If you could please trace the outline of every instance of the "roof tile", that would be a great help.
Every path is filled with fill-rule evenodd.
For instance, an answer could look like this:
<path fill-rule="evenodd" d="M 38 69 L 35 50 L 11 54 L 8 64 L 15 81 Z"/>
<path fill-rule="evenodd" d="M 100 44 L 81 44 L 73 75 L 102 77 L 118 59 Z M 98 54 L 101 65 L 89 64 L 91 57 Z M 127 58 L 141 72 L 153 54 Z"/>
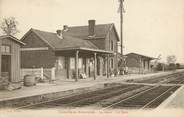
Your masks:
<path fill-rule="evenodd" d="M 63 39 L 60 39 L 57 35 L 56 33 L 41 31 L 36 29 L 32 29 L 32 31 L 36 33 L 39 37 L 50 45 L 55 49 L 67 48 L 78 47 L 83 47 L 93 49 L 98 49 L 94 44 L 87 40 L 80 39 L 75 37 L 70 36 L 66 34 L 63 35 Z"/>

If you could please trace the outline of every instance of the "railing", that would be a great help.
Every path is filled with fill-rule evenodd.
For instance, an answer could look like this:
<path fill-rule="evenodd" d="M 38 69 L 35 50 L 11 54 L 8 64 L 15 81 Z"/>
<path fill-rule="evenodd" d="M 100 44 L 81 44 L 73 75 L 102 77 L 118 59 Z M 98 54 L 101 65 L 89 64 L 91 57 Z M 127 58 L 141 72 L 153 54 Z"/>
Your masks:
<path fill-rule="evenodd" d="M 25 75 L 29 75 L 32 74 L 36 77 L 41 79 L 42 80 L 46 79 L 51 80 L 55 80 L 55 68 L 22 68 L 21 71 L 21 79 L 23 80 Z"/>

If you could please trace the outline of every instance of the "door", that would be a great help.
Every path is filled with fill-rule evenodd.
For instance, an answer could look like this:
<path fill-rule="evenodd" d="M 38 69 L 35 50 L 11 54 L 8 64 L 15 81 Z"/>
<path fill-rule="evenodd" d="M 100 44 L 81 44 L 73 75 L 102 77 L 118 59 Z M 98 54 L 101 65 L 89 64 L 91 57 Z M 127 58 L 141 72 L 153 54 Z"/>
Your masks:
<path fill-rule="evenodd" d="M 11 76 L 11 55 L 2 55 L 2 59 L 1 63 L 2 61 L 1 65 L 1 69 L 2 77 L 6 77 L 10 82 Z"/>

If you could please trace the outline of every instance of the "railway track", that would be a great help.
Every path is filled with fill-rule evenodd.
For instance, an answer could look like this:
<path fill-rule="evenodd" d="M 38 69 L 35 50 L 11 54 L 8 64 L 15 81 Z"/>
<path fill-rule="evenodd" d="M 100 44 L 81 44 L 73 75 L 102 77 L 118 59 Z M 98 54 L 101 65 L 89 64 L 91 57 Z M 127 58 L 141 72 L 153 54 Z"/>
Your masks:
<path fill-rule="evenodd" d="M 115 108 L 119 108 L 123 109 L 121 108 L 128 109 L 137 109 L 150 108 L 154 108 L 156 107 L 169 96 L 171 95 L 170 91 L 171 91 L 175 92 L 174 91 L 179 88 L 179 86 L 175 86 L 171 87 L 167 86 L 161 87 L 163 86 L 154 86 L 156 87 L 149 88 L 146 90 L 142 92 L 136 93 L 138 94 L 132 95 L 132 96 L 119 101 L 114 103 L 110 105 L 105 105 L 107 106 L 102 109 L 105 110 L 103 109 Z"/>
<path fill-rule="evenodd" d="M 139 81 L 134 81 L 137 83 L 157 83 L 162 82 L 174 76 L 176 76 L 176 74 L 169 74 L 171 75 L 157 77 L 157 78 L 146 79 Z"/>
<path fill-rule="evenodd" d="M 121 100 L 108 105 L 105 105 L 103 109 L 114 108 L 133 108 L 133 109 L 137 108 L 141 109 L 148 108 L 156 108 L 158 106 L 174 92 L 181 86 L 154 86 L 156 87 L 149 88 L 146 90 L 142 92 L 140 92 L 132 96 Z M 177 81 L 176 84 L 180 84 L 184 82 L 184 80 L 178 80 L 178 77 L 177 79 L 173 81 Z M 182 77 L 183 79 L 183 76 Z"/>
<path fill-rule="evenodd" d="M 35 105 L 24 107 L 25 108 L 34 108 L 51 107 L 56 107 L 60 106 L 65 107 L 79 107 L 87 105 L 93 104 L 101 100 L 113 97 L 114 96 L 119 95 L 128 91 L 137 89 L 138 88 L 144 87 L 145 86 L 135 85 L 124 85 L 120 86 L 111 88 L 108 88 L 103 90 L 90 92 L 85 94 L 77 95 L 67 98 L 59 99 L 55 101 L 51 101 L 46 103 L 44 103 L 37 105 L 33 106 Z"/>
<path fill-rule="evenodd" d="M 181 75 L 179 76 L 174 79 L 172 79 L 165 83 L 174 84 L 183 84 L 184 82 L 184 75 Z"/>
<path fill-rule="evenodd" d="M 128 87 L 116 90 L 109 93 L 105 93 L 98 95 L 93 94 L 92 96 L 86 96 L 86 98 L 81 98 L 77 100 L 73 101 L 75 100 L 70 101 L 66 99 L 64 100 L 59 100 L 41 104 L 37 105 L 24 107 L 24 109 L 37 109 L 46 107 L 47 108 L 60 107 L 69 108 L 82 107 L 89 106 L 105 99 L 107 99 L 115 96 L 122 95 L 138 88 L 142 88 L 143 89 L 139 91 L 130 95 L 130 97 L 124 97 L 122 100 L 118 101 L 114 101 L 116 102 L 109 105 L 103 105 L 102 107 L 103 109 L 112 108 L 154 108 L 156 107 L 169 96 L 171 95 L 171 92 L 173 92 L 179 88 L 179 86 L 157 86 L 153 87 L 143 86 L 128 86 Z"/>
<path fill-rule="evenodd" d="M 24 106 L 16 107 L 16 109 L 30 108 L 34 107 L 33 108 L 37 106 L 47 105 L 51 104 L 52 106 L 52 102 L 54 105 L 54 103 L 59 104 L 57 103 L 64 104 L 65 104 L 76 101 L 77 100 L 84 99 L 86 98 L 95 96 L 101 94 L 109 92 L 115 90 L 119 89 L 123 89 L 131 85 L 119 85 L 117 86 L 109 87 L 102 89 L 97 90 L 95 91 L 91 91 L 79 94 L 75 94 L 67 95 L 67 96 L 52 100 L 47 101 L 34 104 L 32 104 Z"/>
<path fill-rule="evenodd" d="M 150 84 L 155 83 L 163 83 L 174 84 L 178 84 L 178 82 L 180 82 L 182 80 L 184 80 L 184 73 L 173 73 L 175 74 L 171 74 L 166 76 L 162 76 L 157 78 L 147 79 L 139 81 L 134 82 L 137 83 L 152 83 Z M 181 82 L 181 84 L 183 84 L 184 82 Z"/>
<path fill-rule="evenodd" d="M 19 107 L 16 109 L 31 109 L 52 108 L 69 108 L 84 107 L 97 106 L 103 109 L 114 108 L 142 109 L 149 108 L 155 108 L 158 106 L 174 92 L 181 86 L 174 85 L 170 86 L 162 86 L 158 84 L 157 84 L 153 86 L 149 86 L 141 84 L 121 84 L 123 85 L 114 86 L 102 89 L 95 91 L 91 91 L 79 94 L 69 96 L 58 99 L 48 101 L 35 104 Z M 184 83 L 184 73 L 179 73 L 181 74 L 174 74 L 160 78 L 156 79 L 148 79 L 143 81 L 143 82 L 150 83 L 168 83 L 179 84 Z"/>
<path fill-rule="evenodd" d="M 105 99 L 111 98 L 112 97 L 117 96 L 121 94 L 123 94 L 130 91 L 134 90 L 138 88 L 142 88 L 141 89 L 144 87 L 149 87 L 147 86 L 132 86 L 128 87 L 124 89 L 120 89 L 119 91 L 115 91 L 105 94 L 98 95 L 93 97 L 91 97 L 84 99 L 74 102 L 71 103 L 66 105 L 66 106 L 75 107 L 80 107 L 93 104 Z"/>
<path fill-rule="evenodd" d="M 141 109 L 148 108 L 156 108 L 158 106 L 167 98 L 179 88 L 179 86 L 174 86 L 170 88 L 161 94 L 156 98 L 146 104 L 142 107 L 141 108 Z"/>

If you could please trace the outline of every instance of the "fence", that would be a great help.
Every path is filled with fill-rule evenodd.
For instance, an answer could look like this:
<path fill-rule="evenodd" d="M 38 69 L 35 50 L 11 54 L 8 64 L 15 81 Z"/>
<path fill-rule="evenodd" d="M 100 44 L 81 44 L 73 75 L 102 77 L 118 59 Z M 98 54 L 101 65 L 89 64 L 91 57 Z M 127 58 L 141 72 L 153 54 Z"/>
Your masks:
<path fill-rule="evenodd" d="M 55 68 L 49 68 L 51 69 L 47 68 L 49 69 L 41 68 L 22 68 L 21 71 L 21 80 L 23 81 L 25 75 L 29 75 L 32 74 L 36 77 L 42 79 L 56 80 L 55 79 Z"/>

